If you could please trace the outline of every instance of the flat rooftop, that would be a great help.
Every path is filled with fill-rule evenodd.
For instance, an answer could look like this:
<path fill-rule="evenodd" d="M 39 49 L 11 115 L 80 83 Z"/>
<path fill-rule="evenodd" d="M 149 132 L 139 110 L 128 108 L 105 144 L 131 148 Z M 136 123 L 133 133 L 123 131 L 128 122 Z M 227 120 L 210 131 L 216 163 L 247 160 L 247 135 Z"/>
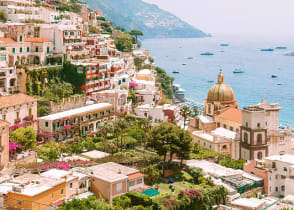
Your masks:
<path fill-rule="evenodd" d="M 112 182 L 123 179 L 127 179 L 129 174 L 130 175 L 139 172 L 138 170 L 130 167 L 124 166 L 113 162 L 109 162 L 107 163 L 106 163 L 94 166 L 88 168 L 88 169 L 93 172 L 91 174 L 97 177 L 107 181 Z"/>
<path fill-rule="evenodd" d="M 248 208 L 248 207 L 251 208 L 257 208 L 265 204 L 265 201 L 263 200 L 261 200 L 257 198 L 240 198 L 235 200 L 231 203 L 234 205 L 238 205 L 237 206 Z"/>
<path fill-rule="evenodd" d="M 95 104 L 78 108 L 69 110 L 66 111 L 53 114 L 39 118 L 39 119 L 44 120 L 55 120 L 67 117 L 78 115 L 94 111 L 107 109 L 108 108 L 113 108 L 113 105 L 108 103 L 97 103 L 99 104 Z M 1 103 L 1 99 L 0 101 Z"/>
<path fill-rule="evenodd" d="M 92 159 L 99 159 L 109 156 L 109 153 L 106 153 L 101 151 L 95 150 L 94 150 L 80 154 L 87 157 L 88 157 Z"/>
<path fill-rule="evenodd" d="M 186 161 L 186 165 L 189 167 L 197 167 L 202 168 L 203 172 L 217 178 L 222 177 L 238 176 L 242 176 L 242 173 L 234 169 L 228 168 L 227 168 L 218 164 L 214 163 L 204 160 L 198 160 L 192 159 L 194 160 L 188 160 Z"/>
<path fill-rule="evenodd" d="M 285 163 L 292 164 L 294 165 L 294 155 L 284 154 L 286 155 L 277 155 L 266 157 L 265 160 L 278 161 L 280 161 Z"/>
<path fill-rule="evenodd" d="M 10 180 L 11 183 L 20 184 L 18 185 L 23 185 L 23 187 L 19 186 L 19 188 L 22 190 L 19 192 L 12 191 L 15 193 L 30 196 L 34 196 L 39 194 L 52 188 L 57 185 L 61 184 L 65 182 L 64 180 L 50 178 L 41 176 L 37 174 L 26 174 L 15 178 L 12 180 Z"/>

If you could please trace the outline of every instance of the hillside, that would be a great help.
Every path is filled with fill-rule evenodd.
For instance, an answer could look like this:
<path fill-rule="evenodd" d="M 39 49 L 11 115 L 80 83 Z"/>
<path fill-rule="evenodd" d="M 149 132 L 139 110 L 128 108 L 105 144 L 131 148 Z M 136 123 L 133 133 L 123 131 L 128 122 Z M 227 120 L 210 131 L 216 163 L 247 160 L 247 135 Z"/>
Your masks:
<path fill-rule="evenodd" d="M 90 8 L 95 9 L 100 9 L 104 14 L 106 18 L 112 21 L 116 26 L 120 26 L 124 28 L 129 31 L 133 29 L 141 30 L 144 34 L 144 38 L 178 38 L 203 37 L 207 36 L 205 33 L 195 28 L 189 24 L 183 21 L 174 15 L 169 12 L 165 11 L 161 9 L 156 5 L 146 3 L 141 0 L 82 0 L 89 4 Z"/>

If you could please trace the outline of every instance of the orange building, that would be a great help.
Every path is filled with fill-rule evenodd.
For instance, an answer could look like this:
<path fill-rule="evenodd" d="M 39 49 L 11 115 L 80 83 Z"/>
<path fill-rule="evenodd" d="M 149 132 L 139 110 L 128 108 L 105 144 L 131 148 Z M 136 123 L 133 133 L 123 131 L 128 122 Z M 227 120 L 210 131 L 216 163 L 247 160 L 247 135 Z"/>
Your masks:
<path fill-rule="evenodd" d="M 25 209 L 36 210 L 49 209 L 50 207 L 59 205 L 63 203 L 65 198 L 66 192 L 66 187 L 65 180 L 48 178 L 35 174 L 28 174 L 21 176 L 17 177 L 9 182 L 17 184 L 17 186 L 13 186 L 11 191 L 7 193 L 7 196 L 4 201 L 5 205 L 12 209 Z"/>

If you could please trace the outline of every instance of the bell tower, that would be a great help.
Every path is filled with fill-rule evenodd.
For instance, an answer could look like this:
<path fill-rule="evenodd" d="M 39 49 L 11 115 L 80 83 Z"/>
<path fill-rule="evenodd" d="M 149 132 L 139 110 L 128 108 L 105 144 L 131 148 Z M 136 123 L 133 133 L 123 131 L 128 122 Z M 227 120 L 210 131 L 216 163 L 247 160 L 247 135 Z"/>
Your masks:
<path fill-rule="evenodd" d="M 242 112 L 242 125 L 240 131 L 240 158 L 242 159 L 249 160 L 262 159 L 267 156 L 269 152 L 268 149 L 267 134 L 267 130 L 266 111 L 262 108 L 255 106 L 250 106 L 243 109 Z"/>

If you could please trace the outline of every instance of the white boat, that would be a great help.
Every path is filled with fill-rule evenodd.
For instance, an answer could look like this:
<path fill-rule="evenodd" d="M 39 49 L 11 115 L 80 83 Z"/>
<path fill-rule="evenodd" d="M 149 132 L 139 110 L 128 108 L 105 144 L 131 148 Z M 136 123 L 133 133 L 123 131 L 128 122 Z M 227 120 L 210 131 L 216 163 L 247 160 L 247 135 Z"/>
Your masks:
<path fill-rule="evenodd" d="M 243 73 L 246 72 L 241 69 L 236 69 L 232 72 L 235 74 Z"/>

